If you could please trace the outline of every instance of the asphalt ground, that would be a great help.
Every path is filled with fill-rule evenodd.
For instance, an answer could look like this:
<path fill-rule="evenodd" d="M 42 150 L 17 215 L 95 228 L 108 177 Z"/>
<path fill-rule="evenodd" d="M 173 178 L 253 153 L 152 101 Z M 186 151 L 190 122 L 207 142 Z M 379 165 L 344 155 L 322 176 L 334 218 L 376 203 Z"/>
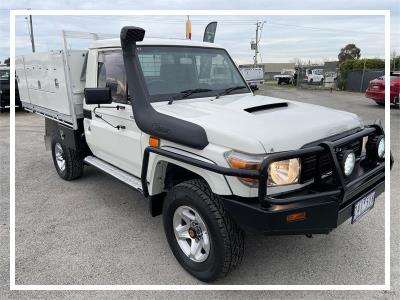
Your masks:
<path fill-rule="evenodd" d="M 153 218 L 149 215 L 147 201 L 139 194 L 117 180 L 91 167 L 86 167 L 84 175 L 80 180 L 66 182 L 59 178 L 54 168 L 50 152 L 45 151 L 43 139 L 44 131 L 44 118 L 33 114 L 17 111 L 16 120 L 16 284 L 203 284 L 186 273 L 177 262 L 170 251 L 164 235 L 161 216 Z M 227 277 L 216 282 L 220 284 L 384 284 L 384 204 L 385 198 L 384 194 L 377 199 L 374 209 L 353 225 L 348 221 L 328 235 L 317 235 L 310 239 L 303 236 L 266 237 L 248 233 L 246 240 L 246 252 L 242 265 Z M 0 298 L 24 299 L 41 298 L 61 299 L 112 298 L 191 298 L 208 299 L 244 298 L 331 299 L 343 299 L 398 298 L 400 274 L 399 259 L 399 188 L 398 181 L 400 168 L 397 162 L 392 170 L 391 241 L 392 292 L 372 291 L 313 292 L 307 291 L 267 292 L 192 291 L 184 292 L 46 292 L 8 291 L 9 275 L 9 114 L 0 114 L 1 186 L 0 219 L 0 283 L 2 290 Z M 356 113 L 366 120 L 384 119 L 384 109 L 358 93 L 303 90 L 267 87 L 256 93 L 322 105 Z M 391 109 L 392 152 L 400 158 L 399 131 L 400 110 Z"/>

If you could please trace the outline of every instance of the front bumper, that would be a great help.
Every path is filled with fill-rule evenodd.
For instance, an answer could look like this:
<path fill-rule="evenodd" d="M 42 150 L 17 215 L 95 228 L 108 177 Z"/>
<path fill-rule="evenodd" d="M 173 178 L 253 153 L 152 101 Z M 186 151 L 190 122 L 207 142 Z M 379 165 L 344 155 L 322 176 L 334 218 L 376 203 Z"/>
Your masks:
<path fill-rule="evenodd" d="M 378 125 L 371 125 L 357 132 L 332 141 L 321 141 L 313 146 L 308 146 L 298 150 L 269 154 L 262 163 L 260 170 L 231 169 L 212 164 L 159 148 L 147 147 L 144 152 L 141 178 L 144 196 L 148 196 L 147 183 L 147 172 L 150 153 L 161 155 L 201 168 L 227 176 L 258 179 L 259 183 L 258 192 L 258 197 L 252 198 L 224 197 L 223 202 L 228 213 L 243 229 L 257 231 L 267 234 L 306 234 L 327 233 L 345 221 L 351 216 L 354 203 L 373 190 L 376 196 L 384 192 L 385 162 L 362 160 L 358 161 L 356 171 L 348 178 L 344 177 L 336 152 L 339 148 L 344 147 L 349 143 L 362 139 L 367 136 L 380 135 L 384 134 L 382 127 Z M 268 176 L 268 167 L 271 163 L 282 160 L 304 157 L 315 154 L 318 158 L 323 155 L 328 155 L 332 168 L 332 176 L 324 177 L 318 164 L 313 181 L 301 189 L 276 195 L 268 194 L 267 180 Z M 293 222 L 286 221 L 288 214 L 305 213 L 306 218 Z M 394 162 L 391 156 L 391 167 Z"/>
<path fill-rule="evenodd" d="M 260 232 L 269 235 L 320 234 L 326 234 L 350 218 L 351 218 L 354 204 L 374 190 L 377 198 L 384 190 L 384 176 L 375 176 L 366 181 L 365 188 L 359 189 L 359 192 L 344 202 L 342 194 L 327 196 L 319 194 L 309 188 L 308 187 L 307 192 L 314 196 L 297 202 L 280 204 L 272 204 L 269 208 L 262 207 L 258 202 L 245 202 L 231 198 L 223 198 L 224 206 L 231 216 L 244 230 Z M 298 213 L 304 213 L 306 218 L 298 221 L 290 222 L 287 221 L 287 216 Z"/>
<path fill-rule="evenodd" d="M 272 235 L 297 234 L 308 234 L 327 233 L 351 217 L 354 204 L 374 190 L 376 197 L 384 191 L 385 171 L 385 162 L 377 162 L 359 161 L 353 175 L 348 179 L 344 177 L 335 149 L 342 147 L 346 144 L 361 139 L 366 136 L 379 135 L 384 134 L 383 129 L 378 125 L 373 125 L 351 135 L 332 141 L 322 141 L 317 146 L 309 147 L 298 150 L 269 155 L 264 161 L 260 170 L 259 193 L 259 200 L 247 202 L 232 198 L 224 198 L 224 204 L 229 213 L 238 224 L 244 228 Z M 302 157 L 312 154 L 322 155 L 322 153 L 329 154 L 332 167 L 332 176 L 324 179 L 318 170 L 312 184 L 298 190 L 277 195 L 268 195 L 267 190 L 268 167 L 270 163 L 291 158 Z M 305 215 L 304 219 L 292 222 L 287 222 L 287 216 L 300 212 Z M 391 156 L 391 167 L 394 161 Z"/>

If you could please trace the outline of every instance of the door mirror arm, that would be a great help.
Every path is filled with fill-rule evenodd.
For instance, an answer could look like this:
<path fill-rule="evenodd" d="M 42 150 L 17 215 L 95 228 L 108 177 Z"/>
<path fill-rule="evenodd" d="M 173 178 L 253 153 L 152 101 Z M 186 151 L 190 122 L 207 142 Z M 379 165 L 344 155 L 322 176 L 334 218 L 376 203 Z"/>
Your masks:
<path fill-rule="evenodd" d="M 112 124 L 103 118 L 102 115 L 98 114 L 96 111 L 96 109 L 101 108 L 117 108 L 117 110 L 124 109 L 125 109 L 125 107 L 120 105 L 109 107 L 111 106 L 100 106 L 100 104 L 98 104 L 98 106 L 93 109 L 93 112 L 94 116 L 104 121 L 104 122 L 112 127 L 117 129 L 118 130 L 122 129 L 126 129 L 126 126 L 122 125 L 116 125 L 116 126 Z"/>
<path fill-rule="evenodd" d="M 97 108 L 114 108 L 118 110 L 125 110 L 125 106 L 121 105 L 111 106 L 101 106 L 99 103 L 96 108 L 95 106 L 95 110 Z"/>

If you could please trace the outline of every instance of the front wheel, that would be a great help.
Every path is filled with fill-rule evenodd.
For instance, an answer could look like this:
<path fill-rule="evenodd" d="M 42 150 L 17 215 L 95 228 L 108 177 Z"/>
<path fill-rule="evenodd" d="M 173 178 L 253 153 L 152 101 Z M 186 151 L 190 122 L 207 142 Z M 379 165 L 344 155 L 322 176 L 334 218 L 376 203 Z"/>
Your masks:
<path fill-rule="evenodd" d="M 170 247 L 175 257 L 185 270 L 198 279 L 205 282 L 213 281 L 218 278 L 226 276 L 230 271 L 241 263 L 244 251 L 244 235 L 242 231 L 227 214 L 218 196 L 213 194 L 206 183 L 202 180 L 197 179 L 184 182 L 177 185 L 170 190 L 165 199 L 163 209 L 163 220 L 165 233 Z"/>

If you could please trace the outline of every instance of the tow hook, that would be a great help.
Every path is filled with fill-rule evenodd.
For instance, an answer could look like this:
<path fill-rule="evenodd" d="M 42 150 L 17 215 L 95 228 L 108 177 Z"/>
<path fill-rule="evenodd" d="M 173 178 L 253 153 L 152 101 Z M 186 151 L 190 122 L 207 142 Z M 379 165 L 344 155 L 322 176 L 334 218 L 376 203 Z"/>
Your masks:
<path fill-rule="evenodd" d="M 313 238 L 313 235 L 311 234 L 306 234 L 305 236 L 308 238 Z"/>

